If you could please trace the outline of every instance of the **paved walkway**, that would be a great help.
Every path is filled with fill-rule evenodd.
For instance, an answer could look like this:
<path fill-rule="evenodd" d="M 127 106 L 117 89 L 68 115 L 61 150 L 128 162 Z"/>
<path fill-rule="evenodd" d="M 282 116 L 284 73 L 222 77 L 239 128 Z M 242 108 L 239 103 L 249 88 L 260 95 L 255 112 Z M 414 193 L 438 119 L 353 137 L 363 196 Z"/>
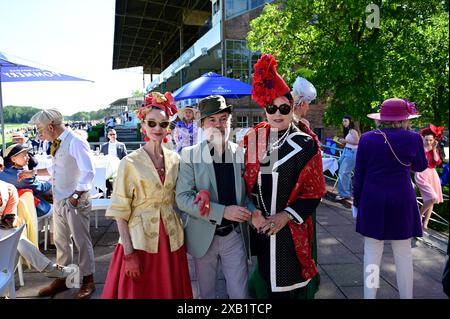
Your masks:
<path fill-rule="evenodd" d="M 362 278 L 363 260 L 363 241 L 361 236 L 355 232 L 355 222 L 351 215 L 351 211 L 340 204 L 325 200 L 318 207 L 317 216 L 318 260 L 321 279 L 320 289 L 316 295 L 316 299 L 357 299 L 363 297 L 363 282 Z M 424 299 L 442 299 L 447 297 L 442 291 L 442 286 L 440 281 L 445 258 L 443 253 L 420 242 L 415 241 L 413 250 L 414 266 L 414 297 Z M 99 228 L 95 229 L 93 214 L 91 220 L 91 230 L 94 246 L 96 266 L 95 278 L 97 289 L 92 298 L 100 298 L 113 250 L 118 238 L 117 226 L 114 222 L 104 217 L 104 210 L 99 215 Z M 386 244 L 382 262 L 380 283 L 381 287 L 378 292 L 378 298 L 393 299 L 399 298 L 396 283 L 395 268 L 392 251 L 390 244 Z M 18 298 L 36 298 L 38 290 L 49 284 L 52 280 L 32 270 L 26 270 L 24 275 L 25 287 L 19 287 L 17 278 L 16 283 Z M 65 298 L 71 298 L 77 289 L 71 289 L 55 296 L 56 299 Z M 220 296 L 224 297 L 225 282 L 223 278 L 218 278 Z M 194 295 L 197 296 L 197 283 L 191 266 L 191 274 L 193 285 Z M 53 260 L 55 259 L 55 250 L 50 250 L 45 253 Z"/>

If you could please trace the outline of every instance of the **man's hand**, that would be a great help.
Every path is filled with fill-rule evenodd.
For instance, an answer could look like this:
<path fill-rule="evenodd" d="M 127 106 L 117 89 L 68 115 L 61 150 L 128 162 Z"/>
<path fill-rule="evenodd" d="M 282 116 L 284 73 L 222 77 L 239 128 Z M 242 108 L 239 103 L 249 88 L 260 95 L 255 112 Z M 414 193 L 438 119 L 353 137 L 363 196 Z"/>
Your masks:
<path fill-rule="evenodd" d="M 251 218 L 251 222 L 252 224 L 258 231 L 259 232 L 262 227 L 266 224 L 266 220 L 261 211 L 259 210 L 255 210 L 252 214 Z"/>
<path fill-rule="evenodd" d="M 126 255 L 124 255 L 125 267 L 125 272 L 126 276 L 130 277 L 131 279 L 136 280 L 140 278 L 142 272 L 141 271 L 139 260 L 137 252 L 133 252 L 133 253 Z"/>
<path fill-rule="evenodd" d="M 194 204 L 196 204 L 200 202 L 198 206 L 199 210 L 201 216 L 209 216 L 210 210 L 210 192 L 207 190 L 200 190 L 195 199 Z"/>
<path fill-rule="evenodd" d="M 24 179 L 31 178 L 34 176 L 34 171 L 32 170 L 23 170 L 17 174 L 17 178 L 18 182 L 20 182 L 24 180 Z"/>
<path fill-rule="evenodd" d="M 251 213 L 247 208 L 238 206 L 236 205 L 232 205 L 230 206 L 226 206 L 225 209 L 224 214 L 224 218 L 231 221 L 236 221 L 241 223 L 247 221 L 251 219 Z"/>
<path fill-rule="evenodd" d="M 79 201 L 81 197 L 84 192 L 85 191 L 75 191 L 71 196 L 69 199 L 70 204 L 74 207 L 77 207 L 79 203 Z M 79 196 L 78 199 L 72 198 L 73 194 L 77 194 Z"/>

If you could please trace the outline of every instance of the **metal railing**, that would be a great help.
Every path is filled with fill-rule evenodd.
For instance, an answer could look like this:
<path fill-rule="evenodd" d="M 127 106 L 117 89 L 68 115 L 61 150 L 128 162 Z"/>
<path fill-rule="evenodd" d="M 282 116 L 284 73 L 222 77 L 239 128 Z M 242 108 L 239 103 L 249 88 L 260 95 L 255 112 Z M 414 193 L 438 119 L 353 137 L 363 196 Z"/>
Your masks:
<path fill-rule="evenodd" d="M 126 147 L 127 146 L 131 145 L 136 146 L 137 144 L 138 148 L 145 144 L 145 141 L 124 141 L 126 142 L 121 142 L 124 143 Z M 100 149 L 101 145 L 108 142 L 89 142 L 91 149 L 95 151 L 97 147 Z M 127 153 L 129 153 L 134 150 L 132 150 L 127 147 Z"/>

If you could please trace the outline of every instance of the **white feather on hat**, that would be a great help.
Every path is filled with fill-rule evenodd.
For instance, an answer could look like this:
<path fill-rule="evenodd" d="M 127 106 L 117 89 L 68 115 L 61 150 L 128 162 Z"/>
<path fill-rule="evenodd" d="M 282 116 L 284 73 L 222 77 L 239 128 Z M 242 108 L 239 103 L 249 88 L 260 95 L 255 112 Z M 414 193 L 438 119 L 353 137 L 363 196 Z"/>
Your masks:
<path fill-rule="evenodd" d="M 305 102 L 309 103 L 316 98 L 317 94 L 316 90 L 314 86 L 314 85 L 304 78 L 298 76 L 293 85 L 293 89 L 292 94 L 294 98 L 298 96 L 299 98 L 300 96 L 300 102 Z"/>

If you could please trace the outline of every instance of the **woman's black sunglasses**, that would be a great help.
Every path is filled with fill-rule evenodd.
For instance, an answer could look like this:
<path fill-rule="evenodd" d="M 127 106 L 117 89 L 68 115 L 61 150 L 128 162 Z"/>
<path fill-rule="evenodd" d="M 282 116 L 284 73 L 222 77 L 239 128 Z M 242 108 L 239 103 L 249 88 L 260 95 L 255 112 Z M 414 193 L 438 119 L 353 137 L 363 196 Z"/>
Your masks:
<path fill-rule="evenodd" d="M 266 112 L 271 115 L 275 114 L 278 109 L 282 115 L 288 115 L 291 111 L 291 105 L 287 104 L 283 104 L 279 106 L 275 105 L 267 105 L 265 108 Z"/>
<path fill-rule="evenodd" d="M 147 120 L 145 121 L 150 128 L 154 128 L 155 127 L 159 124 L 160 127 L 164 129 L 168 127 L 170 124 L 170 122 L 168 121 L 164 121 L 158 122 L 154 120 Z"/>

